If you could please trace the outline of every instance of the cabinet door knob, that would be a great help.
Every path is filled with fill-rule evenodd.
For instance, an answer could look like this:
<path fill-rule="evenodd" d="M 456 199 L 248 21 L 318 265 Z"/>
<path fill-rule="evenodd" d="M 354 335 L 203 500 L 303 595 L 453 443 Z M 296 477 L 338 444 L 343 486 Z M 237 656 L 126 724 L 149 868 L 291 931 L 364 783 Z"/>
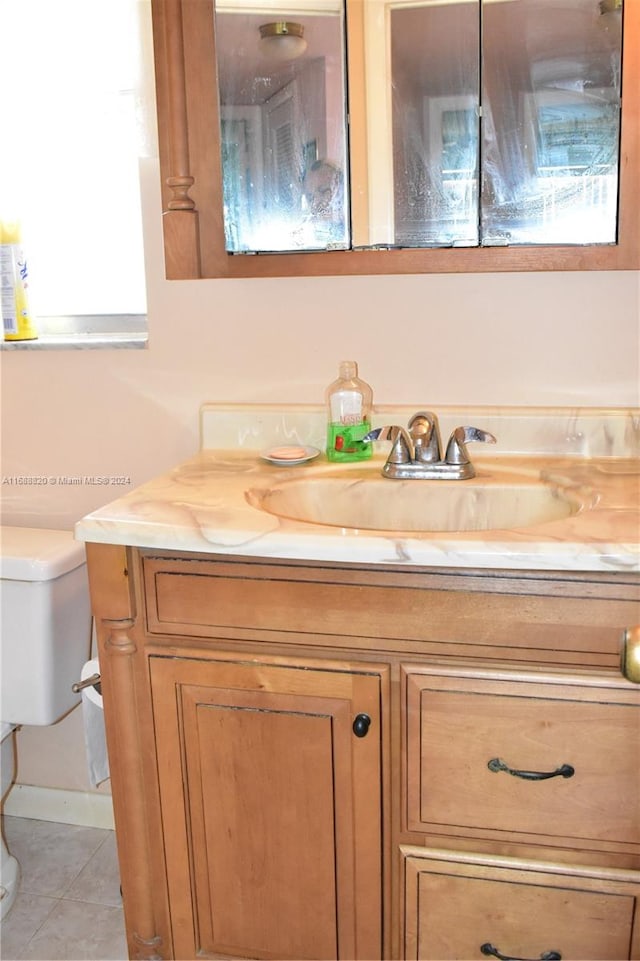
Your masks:
<path fill-rule="evenodd" d="M 569 778 L 574 775 L 575 769 L 570 764 L 565 764 L 553 771 L 549 772 L 539 772 L 513 769 L 509 767 L 502 761 L 498 758 L 493 758 L 487 764 L 488 768 L 494 773 L 505 772 L 513 776 L 528 780 L 542 780 L 560 776 L 564 778 Z"/>
<path fill-rule="evenodd" d="M 370 716 L 365 713 L 360 713 L 355 718 L 353 724 L 353 732 L 357 737 L 362 738 L 367 735 L 371 722 Z"/>
<path fill-rule="evenodd" d="M 640 624 L 625 631 L 623 635 L 622 645 L 621 668 L 623 676 L 633 683 L 640 684 Z"/>
<path fill-rule="evenodd" d="M 506 955 L 500 953 L 498 949 L 488 942 L 480 945 L 480 951 L 485 955 L 494 957 L 502 961 L 534 961 L 534 959 L 524 959 Z M 536 961 L 561 961 L 562 957 L 561 953 L 554 950 L 543 952 Z"/>

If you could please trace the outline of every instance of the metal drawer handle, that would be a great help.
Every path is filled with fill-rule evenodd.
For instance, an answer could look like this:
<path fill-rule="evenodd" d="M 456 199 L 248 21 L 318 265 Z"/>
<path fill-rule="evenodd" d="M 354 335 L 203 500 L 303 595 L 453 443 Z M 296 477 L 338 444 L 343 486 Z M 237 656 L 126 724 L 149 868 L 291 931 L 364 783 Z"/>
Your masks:
<path fill-rule="evenodd" d="M 488 763 L 488 767 L 493 773 L 505 772 L 513 776 L 528 780 L 542 780 L 560 776 L 564 778 L 569 778 L 574 775 L 575 769 L 570 764 L 565 764 L 551 772 L 539 772 L 518 770 L 508 767 L 503 761 L 498 758 L 493 758 Z"/>
<path fill-rule="evenodd" d="M 501 954 L 498 949 L 488 942 L 480 945 L 481 954 L 494 957 L 502 961 L 530 961 L 530 959 L 517 958 Z M 561 961 L 562 957 L 561 953 L 553 950 L 544 953 L 539 956 L 539 961 Z"/>
<path fill-rule="evenodd" d="M 622 638 L 621 667 L 622 673 L 627 680 L 640 685 L 640 625 L 631 628 L 625 631 Z"/>

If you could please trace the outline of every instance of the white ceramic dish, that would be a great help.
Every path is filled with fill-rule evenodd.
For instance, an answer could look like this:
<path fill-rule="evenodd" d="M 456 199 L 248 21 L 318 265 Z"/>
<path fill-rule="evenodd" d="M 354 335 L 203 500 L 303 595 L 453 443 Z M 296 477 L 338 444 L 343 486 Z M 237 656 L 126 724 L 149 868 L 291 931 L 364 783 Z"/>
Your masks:
<path fill-rule="evenodd" d="M 319 449 L 311 446 L 293 445 L 280 445 L 261 452 L 261 458 L 277 466 L 293 466 L 302 464 L 310 461 L 317 457 L 320 453 Z"/>

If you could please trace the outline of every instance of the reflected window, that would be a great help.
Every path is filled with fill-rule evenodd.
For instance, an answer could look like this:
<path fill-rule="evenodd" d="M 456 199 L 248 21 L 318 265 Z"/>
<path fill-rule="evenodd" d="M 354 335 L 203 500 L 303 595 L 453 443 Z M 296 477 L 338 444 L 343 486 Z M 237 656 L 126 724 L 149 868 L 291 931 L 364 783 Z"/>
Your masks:
<path fill-rule="evenodd" d="M 553 210 L 554 227 L 566 243 L 614 243 L 616 238 L 616 214 L 617 210 L 619 115 L 617 104 L 607 104 L 604 91 L 604 102 L 597 102 L 597 95 L 590 94 L 589 102 L 550 104 L 540 106 L 537 116 L 537 174 L 540 192 L 544 195 L 546 210 Z"/>
<path fill-rule="evenodd" d="M 525 114 L 527 118 L 527 146 L 533 161 L 521 183 L 519 199 L 511 208 L 496 206 L 491 214 L 495 229 L 513 243 L 603 244 L 616 242 L 618 187 L 619 108 L 617 102 L 610 103 L 610 91 L 592 91 L 585 97 L 555 92 L 543 92 L 527 96 Z"/>
<path fill-rule="evenodd" d="M 585 174 L 612 173 L 617 162 L 617 108 L 597 103 L 582 103 L 565 105 L 542 106 L 538 111 L 538 139 L 537 150 L 538 172 L 542 175 L 556 175 L 560 173 L 573 176 Z"/>

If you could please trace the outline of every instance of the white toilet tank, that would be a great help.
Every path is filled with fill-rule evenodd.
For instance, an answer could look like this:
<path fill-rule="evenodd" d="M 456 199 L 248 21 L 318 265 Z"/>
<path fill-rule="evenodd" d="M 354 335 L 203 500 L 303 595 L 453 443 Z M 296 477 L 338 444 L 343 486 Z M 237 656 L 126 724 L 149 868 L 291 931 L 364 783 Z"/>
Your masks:
<path fill-rule="evenodd" d="M 0 531 L 0 615 L 1 692 L 0 709 L 2 720 L 16 724 L 50 725 L 80 701 L 80 696 L 72 692 L 72 684 L 79 680 L 82 667 L 90 655 L 91 616 L 84 545 L 73 540 L 72 532 L 1 526 Z"/>

